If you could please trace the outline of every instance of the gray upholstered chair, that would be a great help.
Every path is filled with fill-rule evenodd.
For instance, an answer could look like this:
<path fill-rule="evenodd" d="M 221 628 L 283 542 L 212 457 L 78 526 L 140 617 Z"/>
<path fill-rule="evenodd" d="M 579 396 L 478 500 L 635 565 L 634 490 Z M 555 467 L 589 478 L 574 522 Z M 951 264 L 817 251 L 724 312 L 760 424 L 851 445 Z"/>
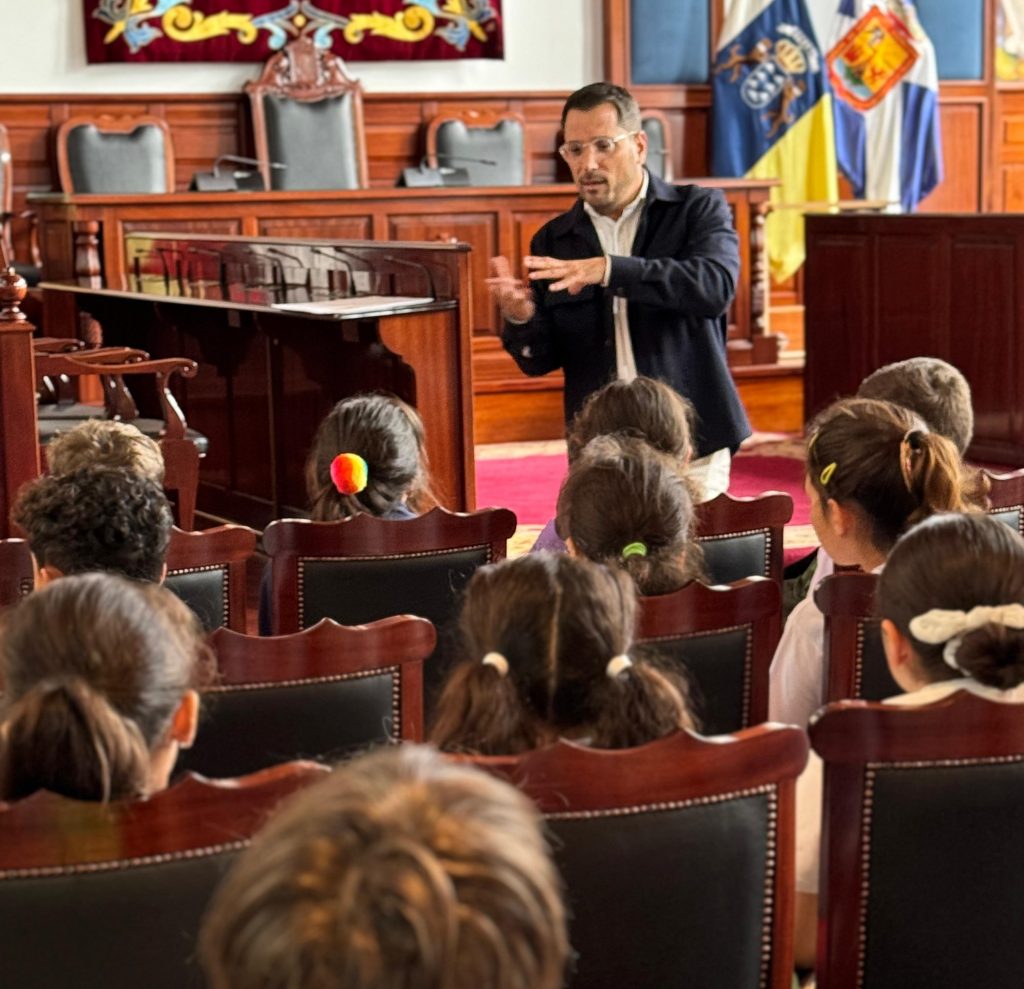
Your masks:
<path fill-rule="evenodd" d="M 673 181 L 673 165 L 670 147 L 671 139 L 671 131 L 667 116 L 659 110 L 641 110 L 641 126 L 648 139 L 647 167 L 651 173 L 668 182 Z"/>
<path fill-rule="evenodd" d="M 327 49 L 318 48 L 308 35 L 294 40 L 268 60 L 259 78 L 244 87 L 250 101 L 256 154 L 268 190 L 322 190 L 363 188 L 368 185 L 361 84 L 348 74 L 343 61 Z M 272 162 L 286 166 L 281 169 L 269 167 Z"/>
<path fill-rule="evenodd" d="M 432 168 L 449 167 L 465 169 L 471 186 L 514 186 L 530 184 L 530 169 L 525 140 L 525 121 L 521 114 L 466 110 L 445 112 L 434 117 L 428 126 L 426 134 L 427 165 Z"/>
<path fill-rule="evenodd" d="M 61 125 L 57 133 L 58 171 L 63 192 L 70 194 L 149 193 L 156 194 L 174 192 L 174 154 L 169 125 L 160 117 L 142 115 L 123 118 L 76 116 Z"/>

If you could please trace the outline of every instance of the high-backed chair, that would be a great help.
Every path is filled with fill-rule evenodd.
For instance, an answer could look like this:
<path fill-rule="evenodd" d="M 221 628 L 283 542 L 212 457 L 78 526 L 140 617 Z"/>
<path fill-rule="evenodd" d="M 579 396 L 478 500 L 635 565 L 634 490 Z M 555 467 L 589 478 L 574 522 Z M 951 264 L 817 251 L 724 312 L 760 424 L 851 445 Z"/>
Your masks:
<path fill-rule="evenodd" d="M 256 153 L 267 190 L 317 190 L 367 188 L 368 180 L 361 84 L 348 74 L 344 62 L 327 48 L 318 48 L 306 34 L 288 44 L 268 60 L 259 78 L 244 87 L 250 101 Z M 282 164 L 285 168 L 271 168 L 271 163 Z"/>
<path fill-rule="evenodd" d="M 845 702 L 831 706 L 809 727 L 812 743 L 825 762 L 817 976 L 817 989 L 902 989 L 938 986 L 1016 986 L 1024 982 L 1024 940 L 1019 936 L 1024 908 L 1024 856 L 1021 851 L 1024 810 L 1024 707 L 989 701 L 962 690 L 927 706 L 911 707 Z"/>
<path fill-rule="evenodd" d="M 182 752 L 177 766 L 212 776 L 237 775 L 290 759 L 309 757 L 331 762 L 369 747 L 399 740 L 417 742 L 423 739 L 423 665 L 436 645 L 436 632 L 428 620 L 404 615 L 357 627 L 344 627 L 326 618 L 299 634 L 257 638 L 221 628 L 211 636 L 210 643 L 216 655 L 219 675 L 216 685 L 203 691 L 203 713 L 194 746 Z"/>
<path fill-rule="evenodd" d="M 34 589 L 34 574 L 30 549 L 27 541 L 19 538 L 0 539 L 0 608 L 15 604 Z"/>
<path fill-rule="evenodd" d="M 736 498 L 728 494 L 722 494 L 710 501 L 697 506 L 696 536 L 703 550 L 709 583 L 726 584 L 750 576 L 766 576 L 781 584 L 783 565 L 783 530 L 793 514 L 793 500 L 788 493 L 769 491 L 752 498 Z"/>
<path fill-rule="evenodd" d="M 169 193 L 175 190 L 174 153 L 170 130 L 166 120 L 155 116 L 114 117 L 75 116 L 62 123 L 56 134 L 58 172 L 63 192 L 70 194 L 96 193 Z"/>
<path fill-rule="evenodd" d="M 264 532 L 263 545 L 272 565 L 273 629 L 276 635 L 300 631 L 327 617 L 346 625 L 358 625 L 399 614 L 413 614 L 429 619 L 438 630 L 442 645 L 427 672 L 425 689 L 428 708 L 450 665 L 451 650 L 445 648 L 445 639 L 465 585 L 478 567 L 505 558 L 507 541 L 516 529 L 515 515 L 506 509 L 487 509 L 462 515 L 437 508 L 415 519 L 396 521 L 360 514 L 344 521 L 324 523 L 284 519 L 270 523 Z"/>
<path fill-rule="evenodd" d="M 990 485 L 989 496 L 989 513 L 1024 536 L 1024 468 L 1010 473 L 1000 474 L 984 471 Z"/>
<path fill-rule="evenodd" d="M 477 759 L 472 761 L 511 780 L 537 803 L 553 833 L 555 854 L 566 884 L 570 917 L 570 940 L 578 956 L 569 986 L 591 989 L 638 987 L 698 986 L 719 989 L 789 989 L 791 983 L 794 850 L 793 783 L 807 760 L 807 736 L 795 727 L 762 725 L 734 736 L 707 739 L 681 732 L 634 750 L 599 750 L 564 742 L 519 756 Z"/>
<path fill-rule="evenodd" d="M 671 143 L 671 128 L 667 117 L 661 110 L 645 109 L 641 111 L 641 127 L 648 139 L 647 166 L 651 173 L 667 182 L 673 182 L 673 165 L 670 147 Z"/>
<path fill-rule="evenodd" d="M 427 164 L 432 168 L 450 166 L 465 169 L 471 186 L 509 186 L 528 185 L 530 181 L 530 161 L 526 146 L 525 118 L 521 114 L 510 112 L 494 112 L 465 109 L 444 112 L 433 117 L 428 125 L 426 133 L 426 148 Z"/>
<path fill-rule="evenodd" d="M 777 583 L 767 578 L 751 577 L 730 585 L 709 587 L 694 581 L 672 594 L 641 597 L 636 641 L 654 648 L 659 656 L 679 664 L 687 673 L 693 689 L 692 702 L 704 735 L 731 733 L 768 720 L 768 671 L 780 634 L 781 595 Z"/>
<path fill-rule="evenodd" d="M 184 531 L 176 527 L 172 531 L 168 552 L 166 586 L 187 604 L 200 620 L 208 632 L 224 626 L 243 633 L 247 629 L 246 583 L 246 566 L 256 549 L 257 531 L 244 526 L 230 524 L 200 531 Z"/>
<path fill-rule="evenodd" d="M 903 692 L 889 672 L 882 644 L 879 621 L 874 617 L 877 575 L 853 572 L 833 574 L 823 579 L 815 590 L 814 601 L 825 616 L 824 645 L 826 700 L 860 699 L 879 701 Z"/>
<path fill-rule="evenodd" d="M 188 778 L 146 800 L 107 804 L 76 801 L 40 791 L 0 812 L 0 985 L 33 989 L 70 985 L 99 989 L 175 989 L 202 985 L 196 958 L 196 935 L 208 900 L 230 863 L 281 800 L 324 775 L 325 767 L 302 763 L 280 766 L 240 780 L 214 781 Z"/>
<path fill-rule="evenodd" d="M 39 251 L 37 226 L 34 212 L 27 210 L 22 212 L 16 216 L 31 221 L 30 234 L 31 259 L 29 263 L 20 263 L 16 260 L 11 225 L 11 220 L 15 218 L 13 210 L 13 160 L 8 131 L 4 125 L 0 123 L 0 247 L 8 265 L 13 266 L 18 274 L 24 277 L 29 288 L 35 286 L 41 280 L 41 259 Z"/>

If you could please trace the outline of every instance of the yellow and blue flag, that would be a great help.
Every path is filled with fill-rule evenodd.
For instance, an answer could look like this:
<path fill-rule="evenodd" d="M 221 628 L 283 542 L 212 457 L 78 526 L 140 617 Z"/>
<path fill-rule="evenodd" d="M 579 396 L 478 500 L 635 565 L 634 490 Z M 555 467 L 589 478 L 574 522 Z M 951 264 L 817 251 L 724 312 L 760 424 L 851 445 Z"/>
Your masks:
<path fill-rule="evenodd" d="M 782 184 L 771 193 L 774 203 L 836 202 L 838 190 L 832 99 L 825 62 L 804 0 L 733 0 L 727 6 L 713 71 L 713 175 L 727 177 L 778 178 Z M 771 274 L 777 280 L 785 280 L 799 268 L 804 258 L 803 215 L 800 209 L 774 211 L 767 220 L 766 235 Z"/>

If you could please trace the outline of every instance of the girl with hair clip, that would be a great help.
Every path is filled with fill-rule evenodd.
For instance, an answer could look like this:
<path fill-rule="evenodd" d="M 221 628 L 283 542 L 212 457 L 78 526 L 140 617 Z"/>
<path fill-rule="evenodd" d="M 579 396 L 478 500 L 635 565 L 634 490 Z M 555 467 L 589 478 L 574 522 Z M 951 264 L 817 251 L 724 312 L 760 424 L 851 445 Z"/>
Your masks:
<path fill-rule="evenodd" d="M 701 549 L 692 539 L 694 511 L 690 493 L 675 463 L 636 438 L 604 436 L 591 440 L 573 464 L 559 494 L 556 521 L 558 532 L 565 537 L 569 553 L 627 571 L 640 594 L 653 595 L 673 592 L 692 580 L 703 578 Z"/>
<path fill-rule="evenodd" d="M 995 701 L 1024 703 L 1024 540 L 1006 524 L 982 514 L 942 514 L 928 519 L 911 528 L 896 544 L 879 579 L 876 598 L 885 654 L 892 678 L 906 692 L 885 702 L 894 705 L 916 706 L 932 703 L 962 689 Z M 797 964 L 814 966 L 823 776 L 823 763 L 813 752 L 797 788 Z"/>
<path fill-rule="evenodd" d="M 413 519 L 436 503 L 431 487 L 422 421 L 415 409 L 395 396 L 383 394 L 360 394 L 339 401 L 319 426 L 306 462 L 306 485 L 311 520 L 320 522 L 339 521 L 363 512 L 389 521 Z M 271 585 L 270 570 L 267 566 L 260 582 L 259 635 L 272 635 Z"/>
<path fill-rule="evenodd" d="M 812 524 L 823 550 L 840 566 L 856 566 L 866 572 L 880 572 L 895 541 L 909 526 L 939 511 L 967 512 L 970 481 L 965 477 L 957 450 L 949 440 L 929 431 L 922 421 L 910 411 L 891 403 L 867 399 L 846 399 L 831 405 L 810 425 L 804 486 L 810 501 Z M 769 719 L 804 726 L 824 700 L 823 617 L 812 598 L 805 598 L 794 608 L 786 625 L 770 669 Z"/>
<path fill-rule="evenodd" d="M 682 728 L 695 728 L 688 708 L 686 683 L 680 674 L 630 655 L 637 605 L 631 581 L 624 573 L 561 554 L 538 553 L 478 569 L 468 585 L 460 622 L 465 661 L 451 673 L 440 698 L 430 739 L 443 750 L 482 755 L 512 755 L 547 745 L 562 737 L 604 748 L 625 748 L 644 744 Z"/>
<path fill-rule="evenodd" d="M 0 678 L 5 690 L 0 718 L 0 800 L 15 801 L 43 788 L 75 799 L 103 801 L 142 798 L 166 787 L 180 747 L 190 746 L 196 731 L 200 674 L 210 659 L 196 618 L 174 594 L 158 585 L 134 582 L 109 574 L 96 573 L 65 577 L 32 594 L 4 615 L 0 624 Z"/>
<path fill-rule="evenodd" d="M 587 445 L 598 436 L 614 435 L 635 437 L 672 460 L 683 473 L 691 458 L 694 411 L 690 402 L 669 386 L 655 379 L 640 376 L 629 381 L 615 380 L 590 396 L 572 422 L 567 439 L 567 447 L 570 469 Z M 565 543 L 558 533 L 555 520 L 551 520 L 543 529 L 531 550 L 567 551 Z M 693 502 L 705 502 L 721 492 L 700 492 L 687 480 Z"/>
<path fill-rule="evenodd" d="M 562 987 L 569 948 L 559 879 L 544 838 L 543 821 L 533 804 L 513 787 L 473 767 L 448 760 L 424 746 L 400 746 L 353 760 L 287 803 L 243 853 L 215 895 L 200 938 L 200 956 L 211 989 L 558 989 Z"/>

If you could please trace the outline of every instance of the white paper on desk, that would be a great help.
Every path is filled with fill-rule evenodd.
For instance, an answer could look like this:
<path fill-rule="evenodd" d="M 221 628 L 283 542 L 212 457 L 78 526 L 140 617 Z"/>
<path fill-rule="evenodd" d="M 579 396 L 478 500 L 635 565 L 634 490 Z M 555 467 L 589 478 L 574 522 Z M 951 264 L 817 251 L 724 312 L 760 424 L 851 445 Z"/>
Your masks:
<path fill-rule="evenodd" d="M 435 302 L 434 298 L 395 296 L 367 295 L 312 302 L 273 304 L 272 309 L 322 315 L 370 313 L 399 308 L 405 308 L 429 305 Z"/>

